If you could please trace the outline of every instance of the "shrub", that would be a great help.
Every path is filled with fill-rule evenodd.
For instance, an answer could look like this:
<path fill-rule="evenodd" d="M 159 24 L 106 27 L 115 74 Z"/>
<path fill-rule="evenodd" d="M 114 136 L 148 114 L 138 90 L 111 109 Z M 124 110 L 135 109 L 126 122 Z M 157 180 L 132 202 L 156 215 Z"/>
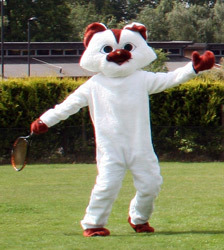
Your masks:
<path fill-rule="evenodd" d="M 17 78 L 15 79 L 11 79 L 1 82 L 0 87 L 0 126 L 1 130 L 0 137 L 1 142 L 0 147 L 2 162 L 5 158 L 9 159 L 10 147 L 17 136 L 29 134 L 30 123 L 40 116 L 43 112 L 64 100 L 67 95 L 76 89 L 79 85 L 85 81 L 85 79 L 77 80 L 78 81 L 68 78 L 61 79 L 51 78 L 27 78 L 21 79 Z M 60 134 L 68 127 L 75 126 L 74 130 L 70 137 L 77 143 L 69 148 L 73 150 L 79 151 L 83 146 L 82 138 L 84 138 L 83 125 L 83 119 L 88 120 L 86 123 L 90 123 L 89 119 L 85 117 L 88 116 L 88 112 L 83 111 L 56 126 L 46 137 L 41 136 L 33 141 L 34 148 L 39 148 L 32 155 L 32 159 L 37 159 L 51 155 L 52 155 L 63 145 L 68 148 L 70 143 L 67 139 L 63 139 L 64 135 L 60 138 Z"/>
<path fill-rule="evenodd" d="M 159 126 L 221 126 L 221 105 L 224 104 L 224 81 L 215 81 L 202 76 L 191 80 L 187 83 L 171 89 L 169 89 L 161 93 L 151 96 L 151 116 L 152 124 Z"/>
<path fill-rule="evenodd" d="M 75 81 L 71 79 L 67 78 L 63 79 L 49 78 L 18 78 L 14 79 L 10 79 L 1 83 L 0 109 L 1 113 L 0 120 L 0 127 L 6 128 L 10 127 L 25 128 L 29 128 L 30 122 L 37 118 L 41 114 L 48 109 L 52 107 L 56 104 L 61 102 L 68 94 L 76 89 L 84 81 Z"/>
<path fill-rule="evenodd" d="M 222 121 L 222 112 L 221 107 L 224 102 L 224 83 L 222 79 L 217 81 L 212 77 L 208 78 L 203 75 L 192 80 L 187 83 L 175 88 L 167 90 L 161 93 L 151 96 L 151 117 L 154 146 L 158 155 L 165 159 L 190 160 L 223 160 L 223 149 L 224 131 Z"/>
<path fill-rule="evenodd" d="M 210 160 L 219 159 L 223 149 L 223 128 L 221 125 L 221 105 L 224 104 L 224 87 L 223 80 L 216 81 L 214 77 L 200 76 L 178 87 L 170 89 L 150 97 L 151 116 L 153 140 L 156 151 L 160 157 L 167 159 L 181 159 L 185 158 L 192 159 L 198 155 L 203 156 Z M 0 140 L 1 162 L 9 158 L 10 149 L 13 142 L 17 136 L 29 134 L 30 123 L 40 116 L 43 112 L 64 100 L 67 95 L 75 90 L 81 84 L 87 80 L 85 79 L 76 80 L 69 78 L 60 79 L 54 78 L 28 78 L 20 79 L 16 78 L 3 81 L 0 84 Z M 53 161 L 67 161 L 69 162 L 94 160 L 95 149 L 94 148 L 94 134 L 87 108 L 84 108 L 82 111 L 55 126 L 45 135 L 37 136 L 33 143 L 33 149 L 39 149 L 32 152 L 32 159 L 38 160 L 43 159 Z"/>

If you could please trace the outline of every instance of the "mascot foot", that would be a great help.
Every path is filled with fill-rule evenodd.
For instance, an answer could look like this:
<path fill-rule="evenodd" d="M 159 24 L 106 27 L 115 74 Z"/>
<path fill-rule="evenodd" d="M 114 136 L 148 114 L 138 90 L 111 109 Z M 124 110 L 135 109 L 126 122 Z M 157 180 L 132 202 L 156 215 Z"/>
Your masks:
<path fill-rule="evenodd" d="M 110 231 L 108 229 L 104 228 L 91 228 L 84 230 L 83 235 L 83 236 L 87 237 L 102 236 L 106 236 L 110 235 Z"/>
<path fill-rule="evenodd" d="M 144 232 L 149 233 L 153 233 L 155 231 L 153 227 L 150 226 L 148 222 L 144 224 L 139 224 L 135 225 L 131 223 L 131 219 L 129 216 L 128 221 L 129 223 L 134 230 L 138 233 L 142 233 Z"/>

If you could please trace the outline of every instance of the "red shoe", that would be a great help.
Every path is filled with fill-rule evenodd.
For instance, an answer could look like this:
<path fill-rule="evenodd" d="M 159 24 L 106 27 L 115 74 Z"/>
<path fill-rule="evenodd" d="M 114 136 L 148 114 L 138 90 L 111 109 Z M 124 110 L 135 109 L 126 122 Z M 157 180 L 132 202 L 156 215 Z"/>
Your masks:
<path fill-rule="evenodd" d="M 87 237 L 102 236 L 106 236 L 110 235 L 110 231 L 108 229 L 104 228 L 91 228 L 84 230 L 83 235 L 83 236 Z"/>
<path fill-rule="evenodd" d="M 155 231 L 153 227 L 150 226 L 148 222 L 144 224 L 141 224 L 135 225 L 131 223 L 131 219 L 129 216 L 128 221 L 131 226 L 137 233 L 141 233 L 145 232 L 147 233 L 151 233 Z"/>

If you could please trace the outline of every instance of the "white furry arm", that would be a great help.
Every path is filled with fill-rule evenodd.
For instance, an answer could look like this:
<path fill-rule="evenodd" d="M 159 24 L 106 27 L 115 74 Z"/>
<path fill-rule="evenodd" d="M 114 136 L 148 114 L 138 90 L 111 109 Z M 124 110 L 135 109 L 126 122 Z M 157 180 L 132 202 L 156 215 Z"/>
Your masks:
<path fill-rule="evenodd" d="M 81 85 L 78 89 L 67 97 L 62 103 L 55 106 L 54 108 L 50 109 L 40 116 L 40 119 L 49 127 L 50 127 L 56 124 L 62 120 L 68 119 L 67 118 L 71 115 L 72 115 L 76 113 L 83 107 L 88 106 L 88 102 L 89 84 L 85 83 L 86 84 Z"/>
<path fill-rule="evenodd" d="M 196 76 L 196 74 L 193 68 L 192 62 L 189 62 L 186 66 L 179 68 L 172 72 L 164 73 L 150 73 L 152 74 L 145 78 L 147 78 L 147 85 L 148 93 L 151 94 L 158 93 L 163 91 L 166 89 L 177 86 L 180 84 L 185 82 Z"/>

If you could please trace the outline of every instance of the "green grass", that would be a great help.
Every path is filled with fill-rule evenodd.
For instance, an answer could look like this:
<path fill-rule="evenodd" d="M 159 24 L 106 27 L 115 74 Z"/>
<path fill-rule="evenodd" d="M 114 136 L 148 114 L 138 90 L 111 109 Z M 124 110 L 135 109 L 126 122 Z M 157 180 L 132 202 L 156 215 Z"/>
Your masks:
<path fill-rule="evenodd" d="M 136 234 L 127 223 L 128 209 L 129 203 L 135 192 L 129 171 L 124 181 L 122 189 L 114 205 L 107 227 L 111 232 L 111 236 L 103 238 L 102 237 L 88 238 L 83 237 L 80 221 L 83 217 L 89 198 L 90 193 L 95 181 L 96 169 L 94 165 L 73 165 L 69 164 L 35 165 L 29 165 L 21 172 L 16 172 L 9 166 L 0 166 L 0 249 L 61 249 L 65 250 L 74 249 L 102 250 L 119 249 L 150 249 L 154 250 L 173 249 L 184 250 L 194 249 L 201 250 L 224 249 L 224 163 L 161 163 L 161 169 L 164 181 L 160 194 L 156 201 L 155 211 L 149 223 L 156 228 L 155 234 Z"/>

